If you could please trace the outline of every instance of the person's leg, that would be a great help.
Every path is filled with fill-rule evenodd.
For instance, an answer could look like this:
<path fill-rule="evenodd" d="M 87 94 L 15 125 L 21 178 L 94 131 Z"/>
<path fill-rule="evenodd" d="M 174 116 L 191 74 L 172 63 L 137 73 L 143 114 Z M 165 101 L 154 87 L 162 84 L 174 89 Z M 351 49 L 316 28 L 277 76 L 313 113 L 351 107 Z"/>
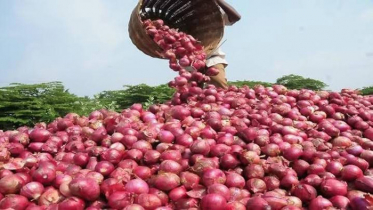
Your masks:
<path fill-rule="evenodd" d="M 221 88 L 227 89 L 228 87 L 228 83 L 226 77 L 225 69 L 226 65 L 224 64 L 217 64 L 213 66 L 218 69 L 219 69 L 219 74 L 215 76 L 212 76 L 210 77 L 211 81 L 209 83 Z"/>

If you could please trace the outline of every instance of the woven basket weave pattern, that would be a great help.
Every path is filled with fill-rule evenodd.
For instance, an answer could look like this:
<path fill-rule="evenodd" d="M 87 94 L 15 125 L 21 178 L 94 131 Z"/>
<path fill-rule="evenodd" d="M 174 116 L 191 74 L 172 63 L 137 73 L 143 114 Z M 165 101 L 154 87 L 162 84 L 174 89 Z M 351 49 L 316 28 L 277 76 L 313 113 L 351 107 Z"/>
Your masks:
<path fill-rule="evenodd" d="M 201 42 L 205 48 L 205 52 L 208 54 L 218 46 L 224 34 L 224 22 L 219 8 L 213 0 L 140 0 L 138 4 L 132 13 L 129 23 L 129 34 L 132 41 L 139 50 L 152 57 L 161 58 L 160 54 L 162 50 L 146 33 L 146 32 L 142 25 L 142 20 L 149 19 L 161 19 L 172 28 L 176 28 L 183 32 L 191 35 Z"/>

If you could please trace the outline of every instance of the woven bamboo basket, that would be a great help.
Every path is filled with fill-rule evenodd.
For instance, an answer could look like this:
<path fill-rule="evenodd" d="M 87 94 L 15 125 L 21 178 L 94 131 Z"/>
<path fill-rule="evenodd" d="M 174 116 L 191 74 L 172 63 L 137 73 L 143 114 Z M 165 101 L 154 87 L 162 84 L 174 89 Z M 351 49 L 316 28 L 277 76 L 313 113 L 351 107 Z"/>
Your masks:
<path fill-rule="evenodd" d="M 218 5 L 212 0 L 140 0 L 138 4 L 133 11 L 129 23 L 129 32 L 130 38 L 137 48 L 149 56 L 156 58 L 162 58 L 160 54 L 162 50 L 146 33 L 146 32 L 142 25 L 142 21 L 146 19 L 162 19 L 166 24 L 172 28 L 176 28 L 195 37 L 204 47 L 206 53 L 209 54 L 219 45 L 224 33 L 224 21 Z"/>

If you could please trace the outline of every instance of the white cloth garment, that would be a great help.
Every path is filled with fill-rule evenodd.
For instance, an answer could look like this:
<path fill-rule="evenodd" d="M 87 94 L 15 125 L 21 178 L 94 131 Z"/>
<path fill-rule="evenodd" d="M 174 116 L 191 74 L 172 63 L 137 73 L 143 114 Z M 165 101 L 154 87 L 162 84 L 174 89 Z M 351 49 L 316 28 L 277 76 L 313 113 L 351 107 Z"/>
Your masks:
<path fill-rule="evenodd" d="M 213 66 L 217 64 L 223 64 L 228 65 L 228 63 L 225 58 L 226 54 L 222 51 L 220 47 L 218 47 L 212 54 L 207 57 L 206 62 L 206 66 L 209 67 Z M 220 10 L 223 16 L 224 24 L 227 26 L 231 26 L 232 24 L 229 20 L 228 16 L 227 15 L 224 11 L 224 10 L 220 8 Z M 223 43 L 221 41 L 218 46 L 219 46 Z"/>

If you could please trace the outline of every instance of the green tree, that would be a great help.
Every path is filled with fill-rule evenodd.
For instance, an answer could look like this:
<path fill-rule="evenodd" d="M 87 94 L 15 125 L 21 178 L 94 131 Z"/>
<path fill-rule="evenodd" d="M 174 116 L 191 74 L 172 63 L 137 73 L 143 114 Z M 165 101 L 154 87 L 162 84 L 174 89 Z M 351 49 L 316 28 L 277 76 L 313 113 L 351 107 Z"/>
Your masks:
<path fill-rule="evenodd" d="M 368 86 L 370 87 L 365 87 L 360 90 L 361 94 L 364 95 L 373 95 L 373 86 Z"/>
<path fill-rule="evenodd" d="M 18 126 L 25 125 L 31 125 L 36 122 L 47 121 L 51 121 L 56 117 L 65 114 L 74 108 L 77 97 L 69 93 L 60 82 L 52 82 L 50 83 L 34 84 L 30 85 L 17 83 L 14 83 L 7 87 L 0 88 L 0 129 L 7 129 Z"/>
<path fill-rule="evenodd" d="M 256 85 L 262 85 L 266 87 L 269 87 L 273 85 L 272 83 L 259 81 L 247 81 L 243 80 L 245 81 L 236 81 L 228 82 L 229 85 L 234 85 L 238 87 L 241 87 L 246 85 L 246 86 L 250 87 L 254 87 Z"/>
<path fill-rule="evenodd" d="M 117 111 L 127 108 L 135 103 L 142 103 L 145 107 L 151 105 L 149 104 L 162 103 L 166 101 L 170 100 L 175 91 L 167 86 L 168 85 L 151 86 L 144 84 L 139 85 L 126 85 L 123 90 L 109 91 L 105 91 L 97 95 L 97 99 L 104 103 L 109 103 L 114 101 L 118 104 Z"/>
<path fill-rule="evenodd" d="M 49 82 L 51 83 L 31 84 L 26 84 L 14 83 L 6 87 L 0 87 L 0 130 L 5 129 L 13 129 L 17 127 L 25 125 L 30 126 L 38 122 L 52 122 L 55 118 L 63 116 L 70 112 L 74 112 L 81 115 L 87 115 L 94 110 L 102 108 L 112 108 L 114 103 L 106 103 L 102 102 L 97 99 L 91 99 L 87 97 L 79 97 L 71 93 L 66 89 L 64 87 L 61 82 Z"/>
<path fill-rule="evenodd" d="M 318 80 L 317 80 L 309 78 L 305 78 L 301 76 L 292 74 L 290 74 L 277 79 L 276 83 L 282 85 L 283 85 L 290 89 L 302 89 L 321 90 L 328 86 L 323 82 Z"/>

